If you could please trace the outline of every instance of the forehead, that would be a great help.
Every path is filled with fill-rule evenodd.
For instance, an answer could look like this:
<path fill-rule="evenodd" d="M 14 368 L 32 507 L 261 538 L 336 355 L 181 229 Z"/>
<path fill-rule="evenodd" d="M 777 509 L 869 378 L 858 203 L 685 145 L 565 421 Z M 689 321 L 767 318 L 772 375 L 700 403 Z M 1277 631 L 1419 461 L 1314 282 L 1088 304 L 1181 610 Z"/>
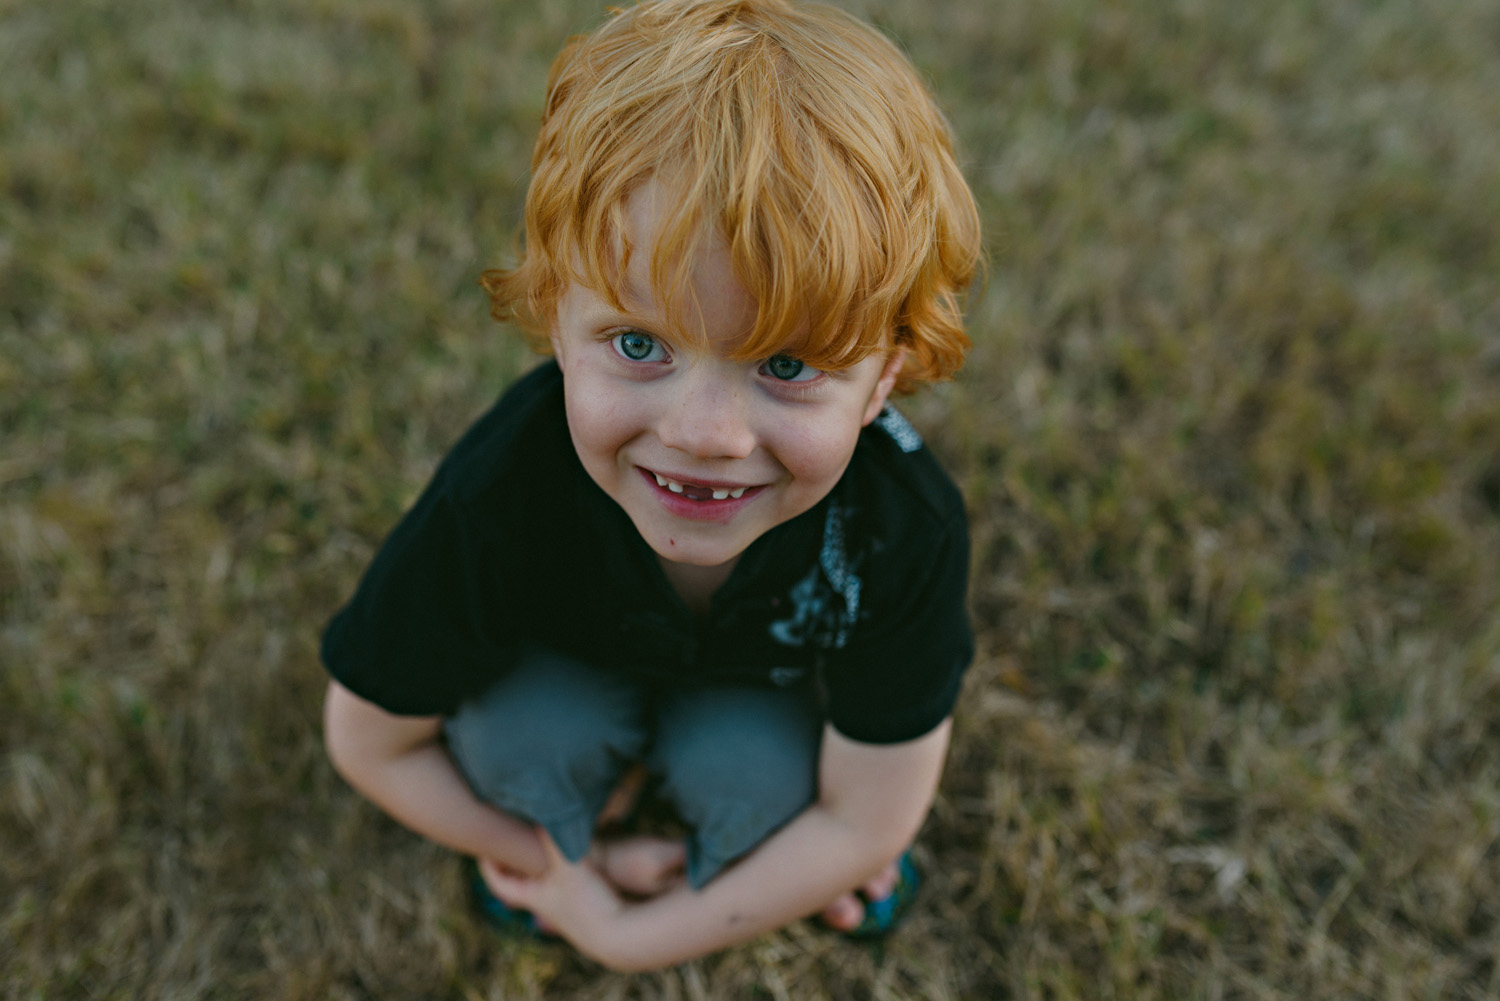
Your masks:
<path fill-rule="evenodd" d="M 759 224 L 733 228 L 738 243 L 726 239 L 719 212 L 691 185 L 659 180 L 656 174 L 629 189 L 614 205 L 595 216 L 600 225 L 593 243 L 571 242 L 571 284 L 603 308 L 626 316 L 608 321 L 650 324 L 681 347 L 705 347 L 713 339 L 716 352 L 744 361 L 788 353 L 815 367 L 830 370 L 847 368 L 883 346 L 887 331 L 858 328 L 850 309 L 826 302 L 839 286 L 815 247 L 779 246 L 782 229 L 757 217 Z M 587 236 L 574 230 L 574 240 L 585 241 Z"/>
<path fill-rule="evenodd" d="M 703 335 L 718 341 L 733 333 L 742 339 L 753 329 L 758 313 L 757 302 L 736 275 L 730 247 L 716 229 L 706 223 L 690 233 L 673 233 L 669 226 L 674 194 L 661 183 L 651 179 L 637 188 L 622 205 L 619 230 L 613 235 L 616 285 L 613 289 L 627 308 L 671 323 L 694 340 Z"/>

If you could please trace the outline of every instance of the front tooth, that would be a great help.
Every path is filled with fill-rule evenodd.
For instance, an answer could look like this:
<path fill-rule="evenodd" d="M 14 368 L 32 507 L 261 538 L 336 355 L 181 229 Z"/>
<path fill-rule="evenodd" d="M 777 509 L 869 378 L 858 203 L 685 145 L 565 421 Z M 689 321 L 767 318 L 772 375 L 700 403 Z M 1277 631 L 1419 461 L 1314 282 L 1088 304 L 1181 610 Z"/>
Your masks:
<path fill-rule="evenodd" d="M 666 487 L 668 482 L 663 476 L 658 473 L 653 473 L 658 486 Z"/>
<path fill-rule="evenodd" d="M 679 494 L 683 492 L 683 485 L 675 481 L 668 480 L 666 483 L 667 488 L 672 492 Z"/>
<path fill-rule="evenodd" d="M 727 499 L 730 495 L 730 491 L 726 489 L 715 489 L 712 493 L 713 499 L 718 500 Z"/>
<path fill-rule="evenodd" d="M 739 499 L 744 493 L 746 488 L 738 488 L 728 492 L 729 497 Z"/>

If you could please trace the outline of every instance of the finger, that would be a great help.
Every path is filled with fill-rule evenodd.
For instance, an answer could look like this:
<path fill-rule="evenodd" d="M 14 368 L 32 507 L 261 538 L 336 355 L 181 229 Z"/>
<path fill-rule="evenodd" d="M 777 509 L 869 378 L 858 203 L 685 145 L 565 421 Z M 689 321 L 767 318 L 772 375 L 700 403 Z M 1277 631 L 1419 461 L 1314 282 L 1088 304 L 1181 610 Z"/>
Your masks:
<path fill-rule="evenodd" d="M 489 884 L 496 897 L 510 907 L 530 910 L 535 908 L 535 882 L 526 879 L 510 876 L 503 876 Z"/>
<path fill-rule="evenodd" d="M 515 907 L 528 907 L 532 902 L 536 885 L 536 881 L 515 874 L 503 868 L 491 860 L 481 858 L 478 863 L 481 875 L 491 892 L 506 904 Z"/>
<path fill-rule="evenodd" d="M 566 865 L 570 864 L 569 860 L 565 857 L 546 828 L 539 825 L 535 828 L 548 862 L 549 868 L 555 865 Z"/>

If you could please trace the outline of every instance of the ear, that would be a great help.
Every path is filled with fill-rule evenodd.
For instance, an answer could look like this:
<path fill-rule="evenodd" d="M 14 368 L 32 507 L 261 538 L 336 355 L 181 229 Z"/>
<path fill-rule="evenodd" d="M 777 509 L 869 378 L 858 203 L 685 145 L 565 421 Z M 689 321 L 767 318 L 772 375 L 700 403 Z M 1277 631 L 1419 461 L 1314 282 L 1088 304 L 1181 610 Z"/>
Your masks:
<path fill-rule="evenodd" d="M 875 386 L 862 417 L 861 426 L 867 426 L 880 414 L 901 372 L 907 352 L 905 347 L 897 347 L 891 353 Z"/>
<path fill-rule="evenodd" d="M 549 335 L 553 355 L 560 369 L 565 371 L 565 360 L 559 336 L 556 327 L 556 322 L 554 319 Z"/>

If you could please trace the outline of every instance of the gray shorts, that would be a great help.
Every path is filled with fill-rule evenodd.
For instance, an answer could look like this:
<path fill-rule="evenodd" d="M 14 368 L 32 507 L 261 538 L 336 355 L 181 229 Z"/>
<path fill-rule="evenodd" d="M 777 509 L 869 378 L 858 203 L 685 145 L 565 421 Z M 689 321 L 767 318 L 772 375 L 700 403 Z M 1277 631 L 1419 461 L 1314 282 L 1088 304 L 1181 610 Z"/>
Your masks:
<path fill-rule="evenodd" d="M 598 669 L 546 649 L 532 647 L 497 686 L 465 705 L 444 724 L 449 751 L 478 797 L 502 811 L 545 828 L 571 861 L 587 855 L 598 815 L 626 767 L 640 760 L 660 783 L 659 792 L 688 826 L 687 876 L 696 889 L 803 810 L 815 797 L 822 722 L 809 686 L 784 689 L 768 687 L 672 687 Z"/>

